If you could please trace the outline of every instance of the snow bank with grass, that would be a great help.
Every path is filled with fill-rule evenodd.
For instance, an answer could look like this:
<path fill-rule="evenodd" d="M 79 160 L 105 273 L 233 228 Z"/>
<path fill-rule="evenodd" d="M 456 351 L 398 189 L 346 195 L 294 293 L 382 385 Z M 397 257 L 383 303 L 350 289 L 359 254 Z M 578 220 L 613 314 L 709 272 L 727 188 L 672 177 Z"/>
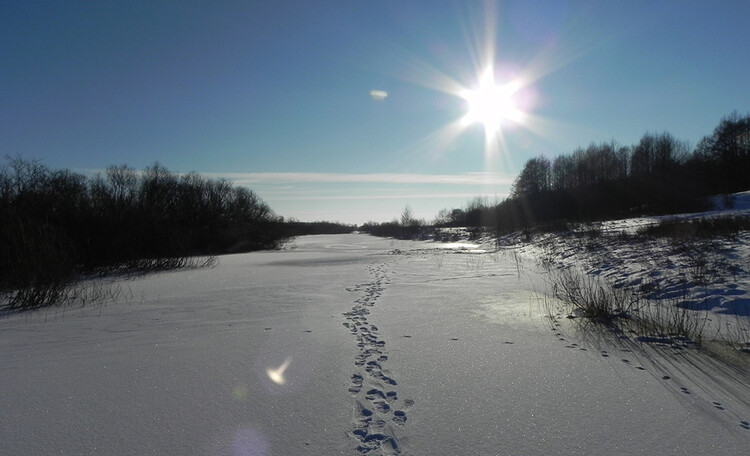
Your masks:
<path fill-rule="evenodd" d="M 576 225 L 570 231 L 535 235 L 533 241 L 522 243 L 513 241 L 512 246 L 517 254 L 538 260 L 568 294 L 576 285 L 565 286 L 565 282 L 578 282 L 581 289 L 611 289 L 610 299 L 622 290 L 640 299 L 637 303 L 630 303 L 631 308 L 640 307 L 641 317 L 647 312 L 650 319 L 671 320 L 678 326 L 691 326 L 689 336 L 706 343 L 717 342 L 726 343 L 743 352 L 750 352 L 750 223 L 750 191 L 725 198 L 715 198 L 716 209 L 702 213 L 631 219 Z M 731 209 L 720 205 L 723 201 L 733 201 Z M 663 333 L 669 333 L 669 328 L 664 328 Z M 666 334 L 653 334 L 661 338 Z"/>

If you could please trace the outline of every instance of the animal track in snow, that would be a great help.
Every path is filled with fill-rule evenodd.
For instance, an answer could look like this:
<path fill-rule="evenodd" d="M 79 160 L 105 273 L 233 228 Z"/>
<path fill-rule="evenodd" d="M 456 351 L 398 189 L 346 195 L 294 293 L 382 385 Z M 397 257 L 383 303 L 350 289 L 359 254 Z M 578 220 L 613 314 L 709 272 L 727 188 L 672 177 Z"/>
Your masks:
<path fill-rule="evenodd" d="M 638 358 L 637 354 L 641 352 L 637 349 L 620 347 L 611 351 L 598 349 L 599 355 L 605 358 L 610 358 L 610 361 L 614 361 L 619 360 L 623 365 L 632 367 L 642 372 L 647 372 L 652 371 L 640 364 L 640 359 L 633 359 L 624 357 L 620 358 L 617 354 L 634 354 Z M 719 413 L 721 412 L 732 413 L 731 409 L 721 402 L 707 398 L 703 395 L 701 391 L 695 391 L 681 385 L 678 379 L 674 387 L 679 389 L 678 391 L 685 400 L 696 401 L 705 400 Z M 654 374 L 654 379 L 660 379 L 670 383 L 673 379 L 669 372 L 662 370 L 661 366 L 657 365 Z M 750 431 L 750 420 L 741 420 L 739 426 Z M 564 347 L 572 349 L 587 350 L 576 343 L 570 343 Z M 672 354 L 679 354 L 679 350 L 684 350 L 684 347 L 676 346 L 668 346 L 673 350 Z M 641 341 L 651 341 L 652 338 L 640 338 Z"/>

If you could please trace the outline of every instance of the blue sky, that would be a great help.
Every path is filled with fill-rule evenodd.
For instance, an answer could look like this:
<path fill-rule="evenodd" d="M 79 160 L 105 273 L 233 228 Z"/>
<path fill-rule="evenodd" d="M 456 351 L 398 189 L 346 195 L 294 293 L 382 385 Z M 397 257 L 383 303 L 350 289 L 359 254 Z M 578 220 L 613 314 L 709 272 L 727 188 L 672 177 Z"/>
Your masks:
<path fill-rule="evenodd" d="M 90 172 L 121 163 L 140 169 L 158 161 L 174 172 L 196 171 L 215 177 L 226 177 L 257 192 L 278 214 L 303 220 L 386 221 L 398 216 L 408 203 L 417 217 L 432 219 L 441 208 L 463 207 L 474 196 L 503 199 L 526 160 L 537 155 L 557 156 L 593 142 L 612 141 L 632 146 L 646 131 L 667 131 L 693 145 L 733 111 L 749 112 L 750 38 L 750 3 L 745 1 L 504 1 L 500 2 L 430 1 L 10 1 L 0 4 L 0 154 L 38 160 L 50 167 Z M 468 107 L 458 90 L 476 88 L 481 74 L 490 65 L 499 84 L 521 81 L 516 103 L 524 118 L 507 122 L 488 140 L 482 124 L 460 125 Z"/>

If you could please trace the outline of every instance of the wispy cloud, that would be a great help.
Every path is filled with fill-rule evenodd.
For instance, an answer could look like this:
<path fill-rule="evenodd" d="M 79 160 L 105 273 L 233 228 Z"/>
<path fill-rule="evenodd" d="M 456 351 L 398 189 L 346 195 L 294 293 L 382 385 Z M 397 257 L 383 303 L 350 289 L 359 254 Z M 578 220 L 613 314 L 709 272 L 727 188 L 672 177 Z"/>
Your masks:
<path fill-rule="evenodd" d="M 465 193 L 406 193 L 402 194 L 384 194 L 346 195 L 291 195 L 283 196 L 271 195 L 275 201 L 285 201 L 289 200 L 298 201 L 333 201 L 356 200 L 376 200 L 431 199 L 438 199 L 442 200 L 451 199 L 465 199 L 467 200 L 478 197 L 482 197 L 486 198 L 490 201 L 499 200 L 509 195 L 505 194 L 489 194 Z"/>
<path fill-rule="evenodd" d="M 385 99 L 388 95 L 388 92 L 380 90 L 370 90 L 370 95 L 373 99 L 377 101 L 381 101 Z"/>
<path fill-rule="evenodd" d="M 260 184 L 318 183 L 363 183 L 402 184 L 406 185 L 415 184 L 464 185 L 510 185 L 514 181 L 511 176 L 493 172 L 473 172 L 457 174 L 428 174 L 406 173 L 369 173 L 365 174 L 353 173 L 293 173 L 205 173 L 207 177 L 224 178 L 243 185 Z"/>
<path fill-rule="evenodd" d="M 498 185 L 503 186 L 513 184 L 514 176 L 495 172 L 473 172 L 454 174 L 386 173 L 330 173 L 296 172 L 237 173 L 208 173 L 200 172 L 199 174 L 208 178 L 227 179 L 239 185 L 246 185 L 259 184 L 264 185 L 303 184 L 307 183 L 320 184 L 354 183 L 365 184 L 369 183 L 382 184 L 396 184 L 411 185 L 426 184 L 449 185 Z M 105 169 L 75 169 L 74 171 L 92 176 L 98 173 L 104 173 Z M 142 173 L 142 170 L 134 169 L 135 174 Z M 184 173 L 174 173 L 179 176 Z"/>

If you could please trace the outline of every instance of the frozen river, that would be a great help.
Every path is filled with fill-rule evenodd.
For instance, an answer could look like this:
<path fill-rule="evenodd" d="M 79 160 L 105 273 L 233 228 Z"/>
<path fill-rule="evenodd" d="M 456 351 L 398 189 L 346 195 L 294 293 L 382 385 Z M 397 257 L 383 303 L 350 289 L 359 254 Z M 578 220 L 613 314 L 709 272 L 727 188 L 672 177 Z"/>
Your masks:
<path fill-rule="evenodd" d="M 397 241 L 356 234 L 300 237 L 287 250 L 223 256 L 215 267 L 162 273 L 114 283 L 121 292 L 116 302 L 76 309 L 58 309 L 6 316 L 0 322 L 0 455 L 310 455 L 409 454 L 413 455 L 664 454 L 748 454 L 750 450 L 750 399 L 746 374 L 700 355 L 612 342 L 574 332 L 562 318 L 555 327 L 540 302 L 547 286 L 530 259 L 518 262 L 512 253 L 439 248 L 435 243 Z"/>

